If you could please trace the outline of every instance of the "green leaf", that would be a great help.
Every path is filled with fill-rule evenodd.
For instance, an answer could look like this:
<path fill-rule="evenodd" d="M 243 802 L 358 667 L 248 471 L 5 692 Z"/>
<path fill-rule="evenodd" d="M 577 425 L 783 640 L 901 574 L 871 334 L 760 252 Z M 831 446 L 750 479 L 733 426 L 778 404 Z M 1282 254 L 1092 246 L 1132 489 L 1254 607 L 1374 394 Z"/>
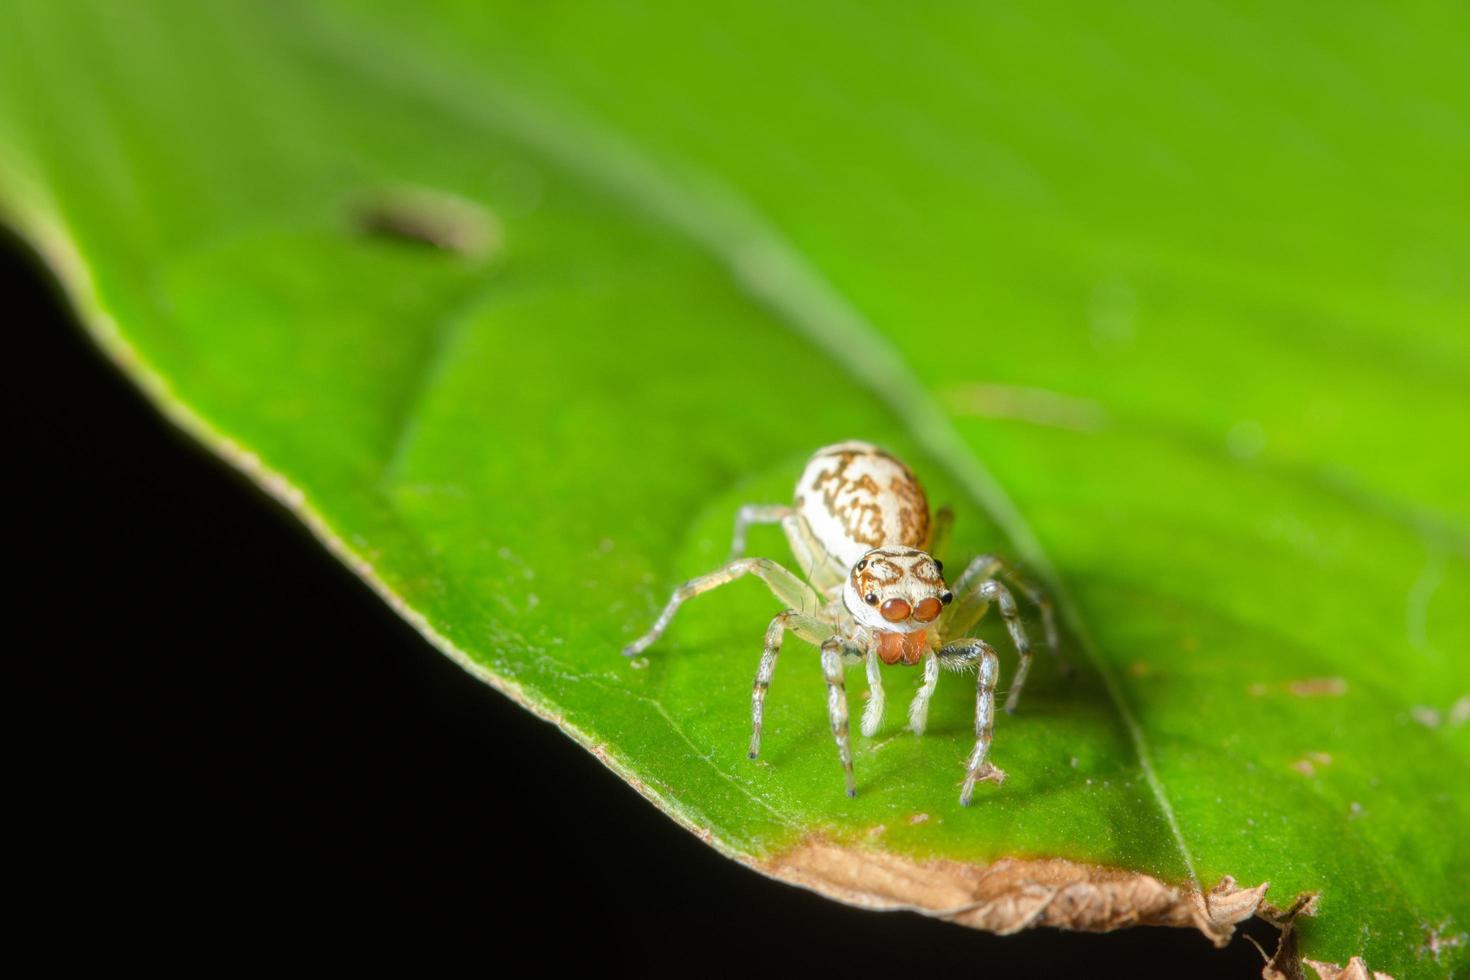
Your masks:
<path fill-rule="evenodd" d="M 588 747 L 674 818 L 732 857 L 853 902 L 923 906 L 989 929 L 1043 922 L 1104 927 L 1132 917 L 1195 924 L 1218 936 L 1259 897 L 1246 890 L 1195 898 L 1229 875 L 1284 910 L 1299 894 L 1320 894 L 1291 937 L 1308 958 L 1420 977 L 1462 970 L 1470 957 L 1470 499 L 1463 443 L 1470 420 L 1470 80 L 1462 5 L 1337 9 L 1326 20 L 1288 5 L 1115 4 L 1074 10 L 836 5 L 505 5 L 445 2 L 434 4 L 10 4 L 0 11 L 0 207 L 55 268 L 89 329 L 171 417 L 258 479 L 445 652 Z M 887 731 L 857 745 L 858 798 L 843 796 L 814 651 L 791 639 L 770 694 L 764 757 L 747 761 L 749 685 L 774 600 L 750 581 L 693 602 L 645 659 L 619 658 L 677 582 L 719 564 L 739 504 L 783 501 L 811 449 L 857 436 L 898 451 L 960 516 L 949 560 L 1010 550 L 1051 584 L 1080 672 L 1067 681 L 1042 657 L 1017 715 L 999 718 L 993 758 L 1011 777 L 957 806 L 974 705 L 969 682 L 943 677 L 925 738 L 899 729 L 912 675 L 890 670 Z M 787 560 L 780 535 L 762 528 L 751 551 Z M 981 902 L 1039 893 L 1045 907 Z"/>

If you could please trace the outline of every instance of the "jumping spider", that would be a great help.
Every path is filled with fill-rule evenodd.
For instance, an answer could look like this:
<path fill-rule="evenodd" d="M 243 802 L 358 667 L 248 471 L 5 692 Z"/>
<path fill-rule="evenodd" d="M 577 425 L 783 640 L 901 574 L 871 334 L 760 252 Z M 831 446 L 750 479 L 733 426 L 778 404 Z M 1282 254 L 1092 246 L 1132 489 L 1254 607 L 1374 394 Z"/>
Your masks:
<path fill-rule="evenodd" d="M 843 672 L 844 657 L 865 662 L 870 694 L 860 729 L 869 738 L 878 732 L 885 706 L 879 664 L 923 667 L 923 682 L 909 709 L 909 728 L 922 735 L 941 668 L 977 670 L 976 745 L 969 756 L 959 801 L 968 807 L 977 780 L 1003 781 L 1004 773 L 987 761 L 991 740 L 998 661 L 994 649 L 982 639 L 966 636 L 995 602 L 1020 659 L 1004 708 L 1014 710 L 1031 664 L 1030 645 L 1006 580 L 1040 609 L 1049 648 L 1057 652 L 1056 628 L 1050 602 L 998 557 L 975 557 L 950 589 L 945 585 L 942 562 L 931 556 L 953 520 L 947 508 L 932 523 L 925 491 L 912 472 L 892 455 L 871 444 L 853 441 L 825 447 L 811 456 L 796 486 L 794 505 L 746 505 L 736 516 L 730 563 L 679 586 L 650 630 L 623 650 L 626 656 L 638 655 L 661 637 L 683 601 L 749 574 L 759 577 L 788 608 L 771 620 L 753 689 L 750 758 L 758 756 L 766 695 L 786 630 L 819 647 L 828 690 L 828 711 L 850 797 L 855 793 Z M 742 556 L 749 525 L 779 523 L 810 586 L 773 560 Z"/>

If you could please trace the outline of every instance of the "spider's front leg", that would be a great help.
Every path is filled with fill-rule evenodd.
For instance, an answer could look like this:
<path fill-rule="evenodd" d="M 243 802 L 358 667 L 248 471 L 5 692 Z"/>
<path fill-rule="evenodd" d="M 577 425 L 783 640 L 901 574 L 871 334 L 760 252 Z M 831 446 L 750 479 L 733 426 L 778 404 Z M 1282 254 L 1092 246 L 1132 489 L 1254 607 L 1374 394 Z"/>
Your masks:
<path fill-rule="evenodd" d="M 956 666 L 978 665 L 975 727 L 976 744 L 967 761 L 967 771 L 962 787 L 960 801 L 963 806 L 970 805 L 976 781 L 984 780 L 1002 783 L 1006 777 L 1004 772 L 987 761 L 992 740 L 994 713 L 994 692 L 998 675 L 998 659 L 993 648 L 979 638 L 970 638 L 950 644 L 939 651 L 938 658 Z"/>
<path fill-rule="evenodd" d="M 996 575 L 1004 575 L 1040 610 L 1049 648 L 1058 657 L 1064 674 L 1068 668 L 1060 653 L 1053 610 L 1048 599 L 1018 576 L 1006 563 L 993 556 L 980 556 L 972 561 L 956 582 L 952 591 L 955 597 L 941 626 L 943 636 L 961 637 L 968 633 L 984 615 L 993 602 L 998 608 L 1020 660 L 1005 706 L 1007 713 L 1014 713 L 1029 673 L 1032 655 L 1030 643 L 1013 596 Z"/>
<path fill-rule="evenodd" d="M 849 740 L 848 711 L 843 676 L 843 656 L 845 652 L 863 655 L 861 651 L 844 642 L 840 637 L 832 636 L 821 644 L 821 664 L 828 686 L 828 704 L 831 729 L 838 748 L 839 756 L 845 775 L 846 793 L 850 798 L 856 795 L 851 751 Z"/>
<path fill-rule="evenodd" d="M 624 656 L 636 656 L 644 651 L 662 636 L 680 606 L 688 599 L 750 574 L 760 578 L 787 607 L 806 615 L 815 614 L 821 607 L 821 601 L 814 591 L 791 572 L 772 560 L 763 558 L 742 558 L 731 562 L 711 573 L 691 580 L 676 588 L 662 612 L 648 632 L 624 648 Z"/>
<path fill-rule="evenodd" d="M 754 683 L 752 695 L 752 733 L 748 755 L 753 759 L 759 755 L 763 725 L 765 697 L 773 676 L 785 632 L 789 630 L 808 642 L 819 646 L 832 634 L 833 626 L 821 620 L 801 614 L 794 610 L 786 610 L 773 618 L 766 633 L 765 645 Z"/>

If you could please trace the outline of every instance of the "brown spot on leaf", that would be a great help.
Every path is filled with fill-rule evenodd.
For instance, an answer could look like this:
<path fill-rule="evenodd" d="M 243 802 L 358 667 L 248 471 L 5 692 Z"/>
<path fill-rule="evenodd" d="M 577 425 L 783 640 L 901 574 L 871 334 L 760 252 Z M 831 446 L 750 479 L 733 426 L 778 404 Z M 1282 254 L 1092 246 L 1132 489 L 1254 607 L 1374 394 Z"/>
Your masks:
<path fill-rule="evenodd" d="M 1196 928 L 1219 947 L 1227 943 L 1239 922 L 1256 912 L 1267 885 L 1242 890 L 1228 876 L 1206 895 L 1168 884 L 1145 874 L 1058 859 L 1003 859 L 987 866 L 947 861 L 920 862 L 887 852 L 846 846 L 821 838 L 811 838 L 801 845 L 773 857 L 757 867 L 765 873 L 853 905 L 872 909 L 908 910 L 1004 935 L 1039 926 L 1098 932 L 1136 925 L 1170 925 Z"/>
<path fill-rule="evenodd" d="M 363 233 L 418 243 L 473 258 L 483 258 L 498 250 L 502 241 L 502 229 L 496 216 L 479 204 L 449 193 L 417 187 L 397 187 L 379 191 L 360 200 L 355 207 L 355 222 Z"/>
<path fill-rule="evenodd" d="M 1310 678 L 1288 682 L 1287 689 L 1293 696 L 1304 697 L 1340 696 L 1347 692 L 1348 685 L 1345 679 L 1338 677 Z"/>

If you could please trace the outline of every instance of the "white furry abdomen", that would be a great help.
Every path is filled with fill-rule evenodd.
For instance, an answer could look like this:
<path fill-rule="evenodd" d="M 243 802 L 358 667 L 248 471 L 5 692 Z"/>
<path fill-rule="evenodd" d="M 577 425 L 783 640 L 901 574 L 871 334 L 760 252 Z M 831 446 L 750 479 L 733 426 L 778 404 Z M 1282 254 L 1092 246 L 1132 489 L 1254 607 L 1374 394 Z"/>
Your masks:
<path fill-rule="evenodd" d="M 930 531 L 929 501 L 917 479 L 903 463 L 872 444 L 853 441 L 825 447 L 812 456 L 796 485 L 795 502 L 799 515 L 805 520 L 817 544 L 846 571 L 867 551 L 886 545 L 904 545 L 919 549 L 927 548 Z"/>

